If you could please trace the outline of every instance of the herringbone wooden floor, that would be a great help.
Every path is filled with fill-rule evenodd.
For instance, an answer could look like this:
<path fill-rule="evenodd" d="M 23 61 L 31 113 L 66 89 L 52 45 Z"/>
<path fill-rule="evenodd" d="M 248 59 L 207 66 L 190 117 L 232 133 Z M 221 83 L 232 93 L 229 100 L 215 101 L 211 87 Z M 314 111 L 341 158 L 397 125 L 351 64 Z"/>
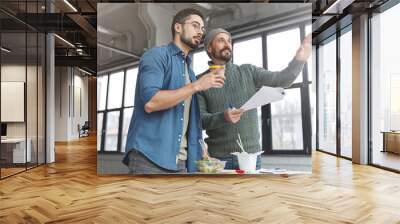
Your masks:
<path fill-rule="evenodd" d="M 7 179 L 0 181 L 0 223 L 153 223 L 308 223 L 400 223 L 400 175 L 372 167 L 353 165 L 348 161 L 317 152 L 313 154 L 313 174 L 284 177 L 278 176 L 219 176 L 211 177 L 187 176 L 183 177 L 151 176 L 132 177 L 126 176 L 96 176 L 96 140 L 94 136 L 68 144 L 58 144 L 56 148 L 56 163 L 40 167 Z"/>

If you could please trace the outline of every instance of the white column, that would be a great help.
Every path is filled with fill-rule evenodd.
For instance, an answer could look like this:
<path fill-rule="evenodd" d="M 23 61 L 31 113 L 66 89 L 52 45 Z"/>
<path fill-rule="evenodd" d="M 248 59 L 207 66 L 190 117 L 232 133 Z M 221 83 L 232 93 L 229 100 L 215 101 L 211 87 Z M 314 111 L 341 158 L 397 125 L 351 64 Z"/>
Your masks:
<path fill-rule="evenodd" d="M 47 145 L 46 152 L 46 163 L 51 163 L 55 161 L 55 147 L 54 143 L 55 129 L 55 51 L 54 34 L 47 34 L 46 39 L 47 50 L 46 53 L 46 60 L 47 64 L 46 71 L 46 82 L 47 88 L 46 97 L 46 116 L 47 114 L 46 121 L 46 141 Z"/>
<path fill-rule="evenodd" d="M 359 164 L 368 164 L 368 63 L 367 59 L 368 53 L 368 15 L 363 15 L 353 20 L 352 29 L 353 32 L 352 37 L 352 53 L 353 51 L 352 60 L 353 64 L 352 69 L 353 69 L 352 90 L 353 99 L 352 104 L 353 104 L 352 115 L 352 158 L 353 162 Z"/>

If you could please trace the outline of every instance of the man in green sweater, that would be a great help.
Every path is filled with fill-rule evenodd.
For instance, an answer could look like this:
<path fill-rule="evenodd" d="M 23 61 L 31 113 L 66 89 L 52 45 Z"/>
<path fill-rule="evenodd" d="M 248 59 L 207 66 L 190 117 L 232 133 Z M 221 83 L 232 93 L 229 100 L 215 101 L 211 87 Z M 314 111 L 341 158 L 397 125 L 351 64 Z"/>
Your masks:
<path fill-rule="evenodd" d="M 245 112 L 240 109 L 231 108 L 232 106 L 238 108 L 254 95 L 262 86 L 281 87 L 285 88 L 291 85 L 300 73 L 304 65 L 311 53 L 311 34 L 304 39 L 293 60 L 289 63 L 288 67 L 278 72 L 272 72 L 255 66 L 250 64 L 236 65 L 231 62 L 232 54 L 232 45 L 230 33 L 223 29 L 218 28 L 208 32 L 204 40 L 204 47 L 211 60 L 209 63 L 215 65 L 225 65 L 225 75 L 226 79 L 223 88 L 210 89 L 199 93 L 198 98 L 199 103 L 203 129 L 205 129 L 208 136 L 205 140 L 208 145 L 208 151 L 210 156 L 222 160 L 227 161 L 225 169 L 237 169 L 239 168 L 236 156 L 230 154 L 233 152 L 239 152 L 241 151 L 236 141 L 239 133 L 245 150 L 249 153 L 259 152 L 262 149 L 259 143 L 260 135 L 258 128 L 257 110 L 255 109 Z M 257 160 L 257 169 L 261 168 L 261 155 Z M 209 71 L 205 71 L 200 77 Z"/>

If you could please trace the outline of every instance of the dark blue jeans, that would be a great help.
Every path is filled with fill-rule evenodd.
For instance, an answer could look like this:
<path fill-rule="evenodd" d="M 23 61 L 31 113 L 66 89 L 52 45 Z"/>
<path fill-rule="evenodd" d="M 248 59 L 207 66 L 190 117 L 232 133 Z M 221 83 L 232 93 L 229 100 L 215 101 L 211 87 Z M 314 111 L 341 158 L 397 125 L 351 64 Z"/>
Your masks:
<path fill-rule="evenodd" d="M 159 166 L 154 163 L 141 153 L 134 149 L 133 150 L 129 152 L 129 166 L 128 164 L 130 174 L 156 174 L 177 173 L 186 173 L 186 161 L 180 160 L 178 160 L 178 171 L 168 170 L 163 168 Z"/>
<path fill-rule="evenodd" d="M 237 156 L 233 155 L 229 156 L 219 157 L 214 157 L 216 158 L 223 161 L 226 161 L 225 169 L 229 169 L 234 170 L 239 169 L 239 165 L 238 163 Z M 261 155 L 257 156 L 256 168 L 257 170 L 261 168 Z"/>

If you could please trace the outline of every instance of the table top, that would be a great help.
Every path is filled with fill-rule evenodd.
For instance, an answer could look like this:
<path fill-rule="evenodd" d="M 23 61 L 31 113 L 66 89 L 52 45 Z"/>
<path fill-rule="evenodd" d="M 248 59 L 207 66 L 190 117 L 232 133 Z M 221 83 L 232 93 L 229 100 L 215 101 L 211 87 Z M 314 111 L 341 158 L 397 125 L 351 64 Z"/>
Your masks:
<path fill-rule="evenodd" d="M 6 139 L 1 139 L 1 143 L 17 143 L 24 142 L 25 140 L 25 138 L 4 138 Z M 28 140 L 29 142 L 29 137 Z"/>
<path fill-rule="evenodd" d="M 390 130 L 392 131 L 381 131 L 381 133 L 385 133 L 396 134 L 400 134 L 400 131 L 396 130 L 397 131 L 392 130 L 394 131 Z"/>
<path fill-rule="evenodd" d="M 239 173 L 235 170 L 224 169 L 216 172 L 217 173 L 206 173 L 198 172 L 195 174 L 247 174 L 256 175 L 265 174 L 284 175 L 305 174 L 311 174 L 311 172 L 303 171 L 294 171 L 283 169 L 268 169 L 262 168 L 253 172 L 249 172 Z"/>

